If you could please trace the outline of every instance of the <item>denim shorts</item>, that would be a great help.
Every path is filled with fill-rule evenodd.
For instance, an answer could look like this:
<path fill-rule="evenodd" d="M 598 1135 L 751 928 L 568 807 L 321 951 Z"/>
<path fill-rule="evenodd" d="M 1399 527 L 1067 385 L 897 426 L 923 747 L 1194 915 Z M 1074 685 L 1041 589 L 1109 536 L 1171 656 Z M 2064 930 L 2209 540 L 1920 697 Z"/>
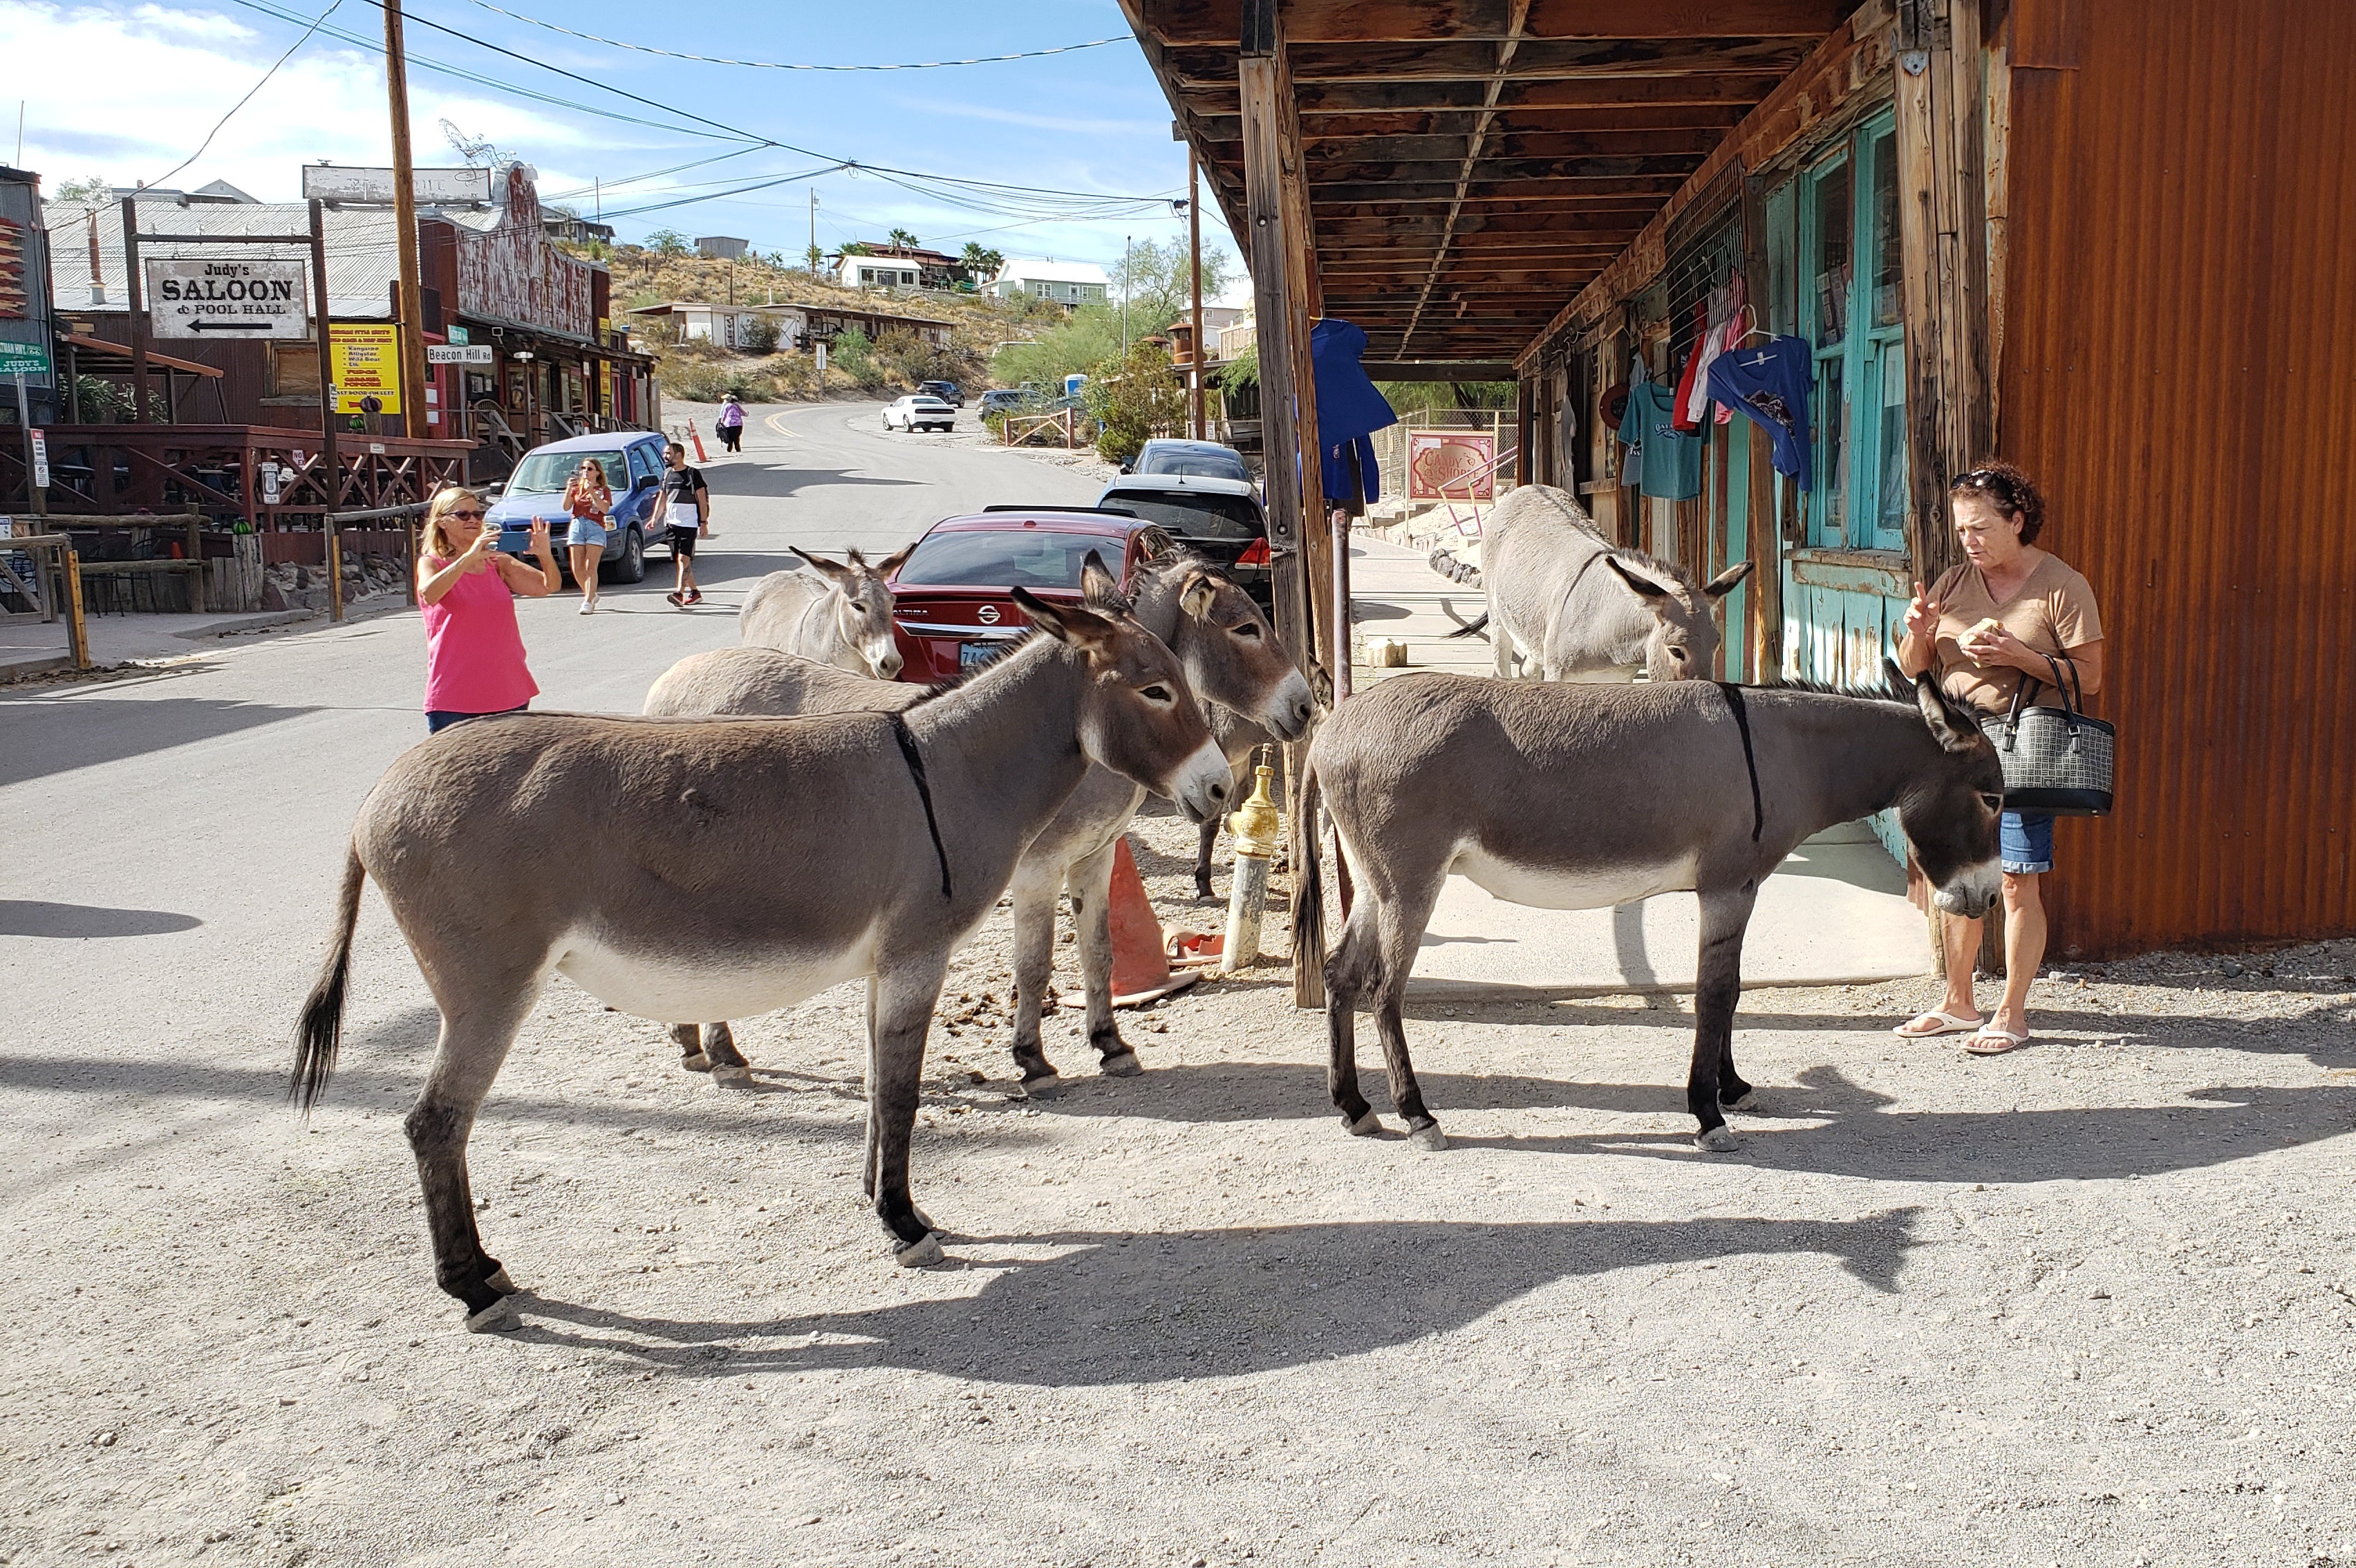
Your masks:
<path fill-rule="evenodd" d="M 2000 816 L 2000 856 L 2003 872 L 2012 875 L 2040 875 L 2052 872 L 2052 815 L 2045 813 L 2006 811 Z"/>
<path fill-rule="evenodd" d="M 572 546 L 596 546 L 602 549 L 606 542 L 606 531 L 602 521 L 590 518 L 574 518 L 568 531 L 566 543 Z"/>

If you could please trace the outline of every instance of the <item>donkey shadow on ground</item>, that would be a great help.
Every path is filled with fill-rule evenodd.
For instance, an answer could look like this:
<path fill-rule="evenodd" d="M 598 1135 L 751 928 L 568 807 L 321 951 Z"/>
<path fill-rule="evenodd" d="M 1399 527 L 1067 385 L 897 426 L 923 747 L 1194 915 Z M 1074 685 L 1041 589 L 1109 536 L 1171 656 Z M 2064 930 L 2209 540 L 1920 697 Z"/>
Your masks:
<path fill-rule="evenodd" d="M 1820 1065 L 1787 1083 L 1764 1083 L 1731 1115 L 1741 1150 L 1730 1158 L 1751 1166 L 1899 1182 L 2032 1182 L 2117 1178 L 2203 1167 L 2336 1137 L 2356 1127 L 2356 1083 L 2297 1089 L 2258 1086 L 2205 1088 L 2175 1103 L 2003 1110 L 1897 1110 L 1894 1098 L 1854 1082 L 1838 1067 Z M 1684 1099 L 1682 1054 L 1665 1058 L 1662 1081 L 1644 1084 L 1551 1079 L 1516 1073 L 1482 1074 L 1419 1071 L 1418 1080 L 1455 1149 L 1483 1148 L 1540 1155 L 1632 1155 L 1683 1160 L 1723 1158 L 1697 1154 Z M 1303 1062 L 1224 1062 L 1158 1068 L 1130 1080 L 1076 1080 L 1046 1112 L 1063 1117 L 1118 1116 L 1199 1123 L 1297 1118 L 1344 1137 L 1328 1097 L 1323 1068 Z M 1470 1135 L 1461 1121 L 1467 1112 L 1573 1111 L 1632 1118 L 1630 1125 L 1569 1133 L 1538 1130 Z M 1362 1078 L 1396 1141 L 1400 1136 L 1379 1069 L 1362 1065 Z M 1400 1158 L 1448 1158 L 1403 1149 Z"/>
<path fill-rule="evenodd" d="M 702 1321 L 642 1316 L 525 1294 L 514 1297 L 527 1342 L 605 1351 L 682 1376 L 714 1377 L 884 1368 L 1041 1387 L 1142 1385 L 1273 1371 L 1397 1347 L 1466 1326 L 1526 1294 L 1562 1282 L 1631 1268 L 1662 1269 L 1815 1253 L 1874 1292 L 1892 1294 L 1915 1238 L 1916 1208 L 1901 1208 L 1844 1222 L 1750 1219 L 1490 1224 L 1404 1221 L 1255 1227 L 1144 1234 L 1087 1231 L 952 1241 L 952 1267 L 989 1273 L 980 1291 L 856 1312 L 788 1315 L 766 1320 Z M 1034 1262 L 962 1261 L 960 1247 L 1061 1249 Z M 1739 1266 L 1715 1279 L 1740 1281 Z"/>

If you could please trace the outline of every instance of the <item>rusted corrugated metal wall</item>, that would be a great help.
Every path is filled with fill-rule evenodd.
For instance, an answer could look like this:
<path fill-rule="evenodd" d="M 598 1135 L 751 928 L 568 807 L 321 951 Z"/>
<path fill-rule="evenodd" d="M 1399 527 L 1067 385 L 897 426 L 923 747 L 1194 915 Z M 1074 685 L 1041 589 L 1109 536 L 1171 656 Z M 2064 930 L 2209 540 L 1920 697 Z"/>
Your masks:
<path fill-rule="evenodd" d="M 2062 824 L 2052 900 L 2058 955 L 2297 939 L 2356 930 L 2356 6 L 2262 0 L 2018 0 L 2012 9 L 2009 247 L 1998 441 L 2047 488 L 2052 516 L 2044 542 L 2088 575 L 2102 602 L 2112 675 L 2097 708 L 2120 725 L 2120 806 L 2110 821 Z"/>

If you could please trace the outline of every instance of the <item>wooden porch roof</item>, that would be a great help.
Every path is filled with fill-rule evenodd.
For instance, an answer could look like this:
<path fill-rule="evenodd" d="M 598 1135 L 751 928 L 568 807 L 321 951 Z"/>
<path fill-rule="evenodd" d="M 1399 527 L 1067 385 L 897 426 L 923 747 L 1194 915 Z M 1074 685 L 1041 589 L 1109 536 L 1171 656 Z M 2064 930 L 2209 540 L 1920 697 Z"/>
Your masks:
<path fill-rule="evenodd" d="M 1323 314 L 1351 319 L 1367 331 L 1369 367 L 1398 360 L 1494 364 L 1516 358 L 1575 294 L 1603 272 L 1755 107 L 1856 8 L 1858 0 L 1280 0 L 1276 22 L 1297 112 Z M 1246 0 L 1123 0 L 1124 9 L 1235 233 L 1248 245 L 1238 68 Z"/>

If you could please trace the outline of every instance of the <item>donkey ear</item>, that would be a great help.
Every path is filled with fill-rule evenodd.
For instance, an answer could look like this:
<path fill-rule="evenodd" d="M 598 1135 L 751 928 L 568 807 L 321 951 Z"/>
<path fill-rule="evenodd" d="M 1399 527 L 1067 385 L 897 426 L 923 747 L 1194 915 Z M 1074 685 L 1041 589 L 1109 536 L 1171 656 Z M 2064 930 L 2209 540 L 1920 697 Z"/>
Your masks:
<path fill-rule="evenodd" d="M 1208 573 L 1196 569 L 1188 574 L 1182 586 L 1179 598 L 1180 607 L 1188 617 L 1197 621 L 1205 620 L 1209 615 L 1216 597 L 1218 584 Z"/>
<path fill-rule="evenodd" d="M 790 552 L 833 582 L 840 584 L 848 582 L 854 575 L 851 569 L 838 563 L 814 555 L 798 546 L 788 545 Z"/>
<path fill-rule="evenodd" d="M 1109 619 L 1084 607 L 1062 605 L 1040 598 L 1019 585 L 1011 589 L 1011 597 L 1040 632 L 1067 644 L 1092 651 L 1116 635 L 1116 628 Z"/>
<path fill-rule="evenodd" d="M 1713 599 L 1722 598 L 1751 574 L 1755 564 L 1750 561 L 1744 561 L 1730 567 L 1715 577 L 1703 590 L 1707 596 Z"/>
<path fill-rule="evenodd" d="M 845 553 L 847 564 L 855 570 L 864 570 L 867 566 L 863 554 L 855 545 L 846 549 Z"/>
<path fill-rule="evenodd" d="M 1158 561 L 1177 550 L 1177 540 L 1166 529 L 1155 524 L 1147 524 L 1137 531 L 1135 536 L 1139 544 L 1141 558 L 1148 561 Z"/>
<path fill-rule="evenodd" d="M 888 577 L 905 563 L 913 553 L 916 545 L 912 543 L 874 564 L 871 569 L 877 577 Z"/>
<path fill-rule="evenodd" d="M 1948 753 L 1960 753 L 1987 745 L 1975 717 L 1949 699 L 1928 671 L 1914 678 L 1917 703 L 1935 738 Z"/>
<path fill-rule="evenodd" d="M 1098 610 L 1121 607 L 1122 604 L 1119 582 L 1097 551 L 1089 550 L 1084 559 L 1081 581 L 1084 601 L 1090 608 Z"/>
<path fill-rule="evenodd" d="M 1657 607 L 1670 597 L 1668 591 L 1660 585 L 1629 571 L 1614 554 L 1605 554 L 1604 562 L 1622 580 L 1629 588 L 1654 607 Z"/>

